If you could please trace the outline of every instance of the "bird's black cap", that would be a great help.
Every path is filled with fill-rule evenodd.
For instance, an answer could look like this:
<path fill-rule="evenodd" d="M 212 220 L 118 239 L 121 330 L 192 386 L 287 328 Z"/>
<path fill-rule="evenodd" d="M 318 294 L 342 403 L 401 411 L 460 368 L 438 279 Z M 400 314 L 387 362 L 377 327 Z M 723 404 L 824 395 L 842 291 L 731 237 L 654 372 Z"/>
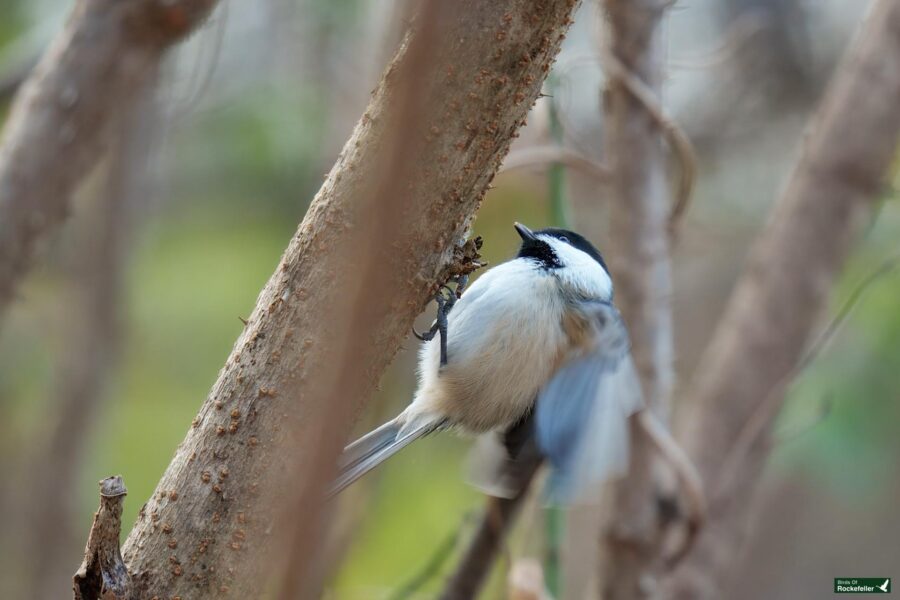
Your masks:
<path fill-rule="evenodd" d="M 596 261 L 608 272 L 608 268 L 601 254 L 588 240 L 578 233 L 564 229 L 551 227 L 534 231 L 519 223 L 515 223 L 515 229 L 523 240 L 517 257 L 532 258 L 539 261 L 547 268 L 557 268 L 561 266 L 558 259 L 550 246 L 538 237 L 543 235 L 553 237 L 586 253 Z"/>

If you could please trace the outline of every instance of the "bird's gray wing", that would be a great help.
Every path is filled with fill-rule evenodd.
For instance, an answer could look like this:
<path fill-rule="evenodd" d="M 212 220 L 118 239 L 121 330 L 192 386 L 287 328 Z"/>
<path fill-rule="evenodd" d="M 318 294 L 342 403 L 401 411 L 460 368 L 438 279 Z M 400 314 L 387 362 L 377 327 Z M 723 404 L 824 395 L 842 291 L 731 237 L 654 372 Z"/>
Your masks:
<path fill-rule="evenodd" d="M 627 468 L 629 443 L 628 418 L 643 406 L 640 385 L 630 353 L 630 344 L 624 324 L 617 310 L 609 304 L 596 302 L 578 305 L 591 334 L 586 337 L 593 342 L 582 351 L 568 360 L 540 392 L 535 406 L 535 433 L 538 447 L 553 468 L 548 485 L 548 501 L 555 503 L 572 503 L 589 499 L 601 483 L 624 472 Z"/>

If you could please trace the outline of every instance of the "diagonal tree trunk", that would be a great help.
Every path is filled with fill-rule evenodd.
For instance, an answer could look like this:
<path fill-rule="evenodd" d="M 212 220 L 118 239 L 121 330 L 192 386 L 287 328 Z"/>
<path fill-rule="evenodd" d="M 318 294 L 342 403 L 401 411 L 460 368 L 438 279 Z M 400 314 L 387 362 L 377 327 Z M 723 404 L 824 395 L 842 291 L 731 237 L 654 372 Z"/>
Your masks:
<path fill-rule="evenodd" d="M 16 287 L 26 271 L 40 240 L 60 226 L 69 212 L 72 192 L 102 157 L 117 123 L 155 75 L 165 50 L 202 23 L 215 4 L 215 0 L 77 0 L 68 22 L 32 73 L 19 93 L 4 128 L 0 149 L 0 318 L 14 296 Z"/>
<path fill-rule="evenodd" d="M 834 282 L 862 226 L 869 219 L 900 137 L 900 2 L 880 0 L 874 4 L 845 59 L 835 75 L 813 121 L 800 158 L 779 201 L 775 204 L 768 224 L 754 246 L 747 265 L 691 386 L 695 409 L 687 420 L 689 449 L 710 491 L 710 518 L 687 561 L 663 581 L 662 598 L 705 599 L 728 597 L 724 586 L 741 549 L 755 488 L 769 453 L 770 429 L 819 313 L 824 309 Z"/>
<path fill-rule="evenodd" d="M 462 238 L 513 136 L 522 124 L 564 36 L 577 1 L 553 0 L 537 4 L 524 0 L 467 0 L 443 7 L 430 64 L 410 65 L 419 59 L 404 46 L 386 72 L 369 105 L 260 296 L 251 317 L 192 426 L 125 543 L 124 555 L 142 598 L 257 597 L 264 586 L 267 565 L 260 558 L 287 524 L 296 529 L 320 512 L 314 483 L 330 471 L 352 414 L 368 396 L 439 281 L 445 279 L 454 244 Z M 409 130 L 403 92 L 404 74 L 426 72 L 427 76 L 413 82 L 423 113 L 410 121 L 425 128 Z M 299 488 L 306 501 L 289 516 L 299 523 L 286 523 L 270 502 L 284 487 Z M 397 166 L 388 140 L 399 132 L 412 147 L 414 159 Z M 378 174 L 385 172 L 399 174 L 388 186 Z M 368 292 L 372 298 L 359 316 L 360 298 Z M 347 332 L 355 336 L 350 344 L 340 343 Z M 334 375 L 349 377 L 350 383 L 334 382 Z M 394 192 L 402 198 L 389 200 L 387 192 Z M 362 326 L 360 334 L 347 324 Z"/>

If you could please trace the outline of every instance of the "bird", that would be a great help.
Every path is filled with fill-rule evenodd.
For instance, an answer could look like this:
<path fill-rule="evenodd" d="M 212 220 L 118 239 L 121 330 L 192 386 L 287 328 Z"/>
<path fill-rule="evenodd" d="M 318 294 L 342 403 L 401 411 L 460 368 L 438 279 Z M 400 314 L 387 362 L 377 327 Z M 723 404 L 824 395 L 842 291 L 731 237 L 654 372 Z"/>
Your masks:
<path fill-rule="evenodd" d="M 533 231 L 520 223 L 513 224 L 522 242 L 515 257 L 487 270 L 457 298 L 439 304 L 439 314 L 430 339 L 419 350 L 418 387 L 409 406 L 396 417 L 346 447 L 338 462 L 338 474 L 327 492 L 330 498 L 414 441 L 438 431 L 453 430 L 477 437 L 472 480 L 476 485 L 492 496 L 510 497 L 518 493 L 529 477 L 516 476 L 516 466 L 536 459 L 551 466 L 546 495 L 550 502 L 571 503 L 590 494 L 597 485 L 627 469 L 628 418 L 642 407 L 643 402 L 626 327 L 613 302 L 613 284 L 607 265 L 599 251 L 582 235 L 565 229 L 549 228 Z M 439 323 L 442 340 L 432 338 Z"/>

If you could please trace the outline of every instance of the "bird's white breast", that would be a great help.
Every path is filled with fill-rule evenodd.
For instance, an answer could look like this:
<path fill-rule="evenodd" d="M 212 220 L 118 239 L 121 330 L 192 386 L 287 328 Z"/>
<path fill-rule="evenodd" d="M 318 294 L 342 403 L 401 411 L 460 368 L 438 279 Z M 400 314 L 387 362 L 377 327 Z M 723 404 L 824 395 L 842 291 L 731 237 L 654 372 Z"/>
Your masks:
<path fill-rule="evenodd" d="M 407 418 L 421 418 L 432 415 L 449 418 L 452 424 L 475 433 L 510 426 L 531 409 L 538 391 L 557 368 L 566 338 L 562 328 L 563 298 L 558 289 L 558 280 L 547 271 L 535 267 L 532 261 L 517 259 L 497 266 L 480 277 L 457 303 L 449 315 L 448 330 L 448 363 L 440 368 L 438 337 L 424 345 L 421 351 L 419 369 L 420 385 L 413 403 L 407 410 Z"/>

